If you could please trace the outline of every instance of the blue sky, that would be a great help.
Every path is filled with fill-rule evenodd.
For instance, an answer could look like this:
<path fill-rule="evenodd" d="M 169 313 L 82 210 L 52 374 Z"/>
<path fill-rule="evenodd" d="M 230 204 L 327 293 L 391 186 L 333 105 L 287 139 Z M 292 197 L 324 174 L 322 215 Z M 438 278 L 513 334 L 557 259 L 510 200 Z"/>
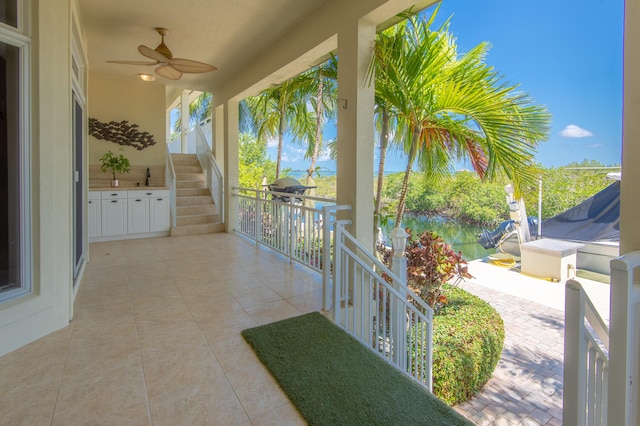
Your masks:
<path fill-rule="evenodd" d="M 546 106 L 552 115 L 552 124 L 549 140 L 539 146 L 536 160 L 546 166 L 562 166 L 574 161 L 597 160 L 605 164 L 619 164 L 621 160 L 622 114 L 622 72 L 623 0 L 547 0 L 529 1 L 497 0 L 474 1 L 464 0 L 443 0 L 438 16 L 438 24 L 451 16 L 450 30 L 457 38 L 459 52 L 465 52 L 484 40 L 492 44 L 486 61 L 511 83 L 519 83 L 521 91 L 526 92 L 537 104 Z M 300 147 L 287 143 L 282 166 L 302 170 L 309 165 Z M 387 166 L 388 171 L 403 171 L 406 165 L 402 156 L 391 153 Z M 330 170 L 335 170 L 335 164 L 326 158 L 318 164 Z M 335 138 L 335 128 L 329 128 L 325 133 L 326 139 Z M 275 160 L 275 149 L 270 147 L 270 157 Z"/>

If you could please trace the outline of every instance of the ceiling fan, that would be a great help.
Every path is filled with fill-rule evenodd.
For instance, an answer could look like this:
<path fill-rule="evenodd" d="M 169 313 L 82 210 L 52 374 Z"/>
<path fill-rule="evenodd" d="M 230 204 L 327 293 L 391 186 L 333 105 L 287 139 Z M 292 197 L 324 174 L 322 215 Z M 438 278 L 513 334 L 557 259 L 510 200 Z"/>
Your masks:
<path fill-rule="evenodd" d="M 171 52 L 164 42 L 164 36 L 168 35 L 168 30 L 164 28 L 154 28 L 161 36 L 161 42 L 154 50 L 144 45 L 139 45 L 138 50 L 142 55 L 153 60 L 155 62 L 141 61 L 105 61 L 109 63 L 150 66 L 159 65 L 154 71 L 160 76 L 172 80 L 177 80 L 181 78 L 184 73 L 203 73 L 218 70 L 215 66 L 193 60 L 181 58 L 174 58 Z"/>

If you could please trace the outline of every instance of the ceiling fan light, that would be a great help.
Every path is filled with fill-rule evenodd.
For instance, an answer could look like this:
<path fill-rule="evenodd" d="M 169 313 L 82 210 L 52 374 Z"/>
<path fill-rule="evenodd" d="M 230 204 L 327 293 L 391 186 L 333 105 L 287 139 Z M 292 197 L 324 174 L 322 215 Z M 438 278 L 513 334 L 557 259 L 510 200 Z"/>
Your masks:
<path fill-rule="evenodd" d="M 149 74 L 139 73 L 139 77 L 144 81 L 150 82 L 155 81 L 156 77 L 154 76 Z"/>

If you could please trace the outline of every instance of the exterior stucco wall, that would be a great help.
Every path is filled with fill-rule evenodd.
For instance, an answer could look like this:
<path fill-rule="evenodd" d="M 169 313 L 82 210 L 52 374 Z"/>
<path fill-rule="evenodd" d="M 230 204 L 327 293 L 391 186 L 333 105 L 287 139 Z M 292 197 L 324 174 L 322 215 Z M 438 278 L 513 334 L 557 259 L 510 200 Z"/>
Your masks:
<path fill-rule="evenodd" d="M 73 250 L 72 245 L 72 193 L 71 94 L 70 43 L 71 3 L 67 0 L 42 0 L 32 2 L 31 9 L 32 40 L 31 83 L 31 126 L 32 190 L 31 194 L 32 210 L 32 234 L 33 290 L 30 295 L 0 304 L 0 355 L 68 325 L 71 315 Z"/>

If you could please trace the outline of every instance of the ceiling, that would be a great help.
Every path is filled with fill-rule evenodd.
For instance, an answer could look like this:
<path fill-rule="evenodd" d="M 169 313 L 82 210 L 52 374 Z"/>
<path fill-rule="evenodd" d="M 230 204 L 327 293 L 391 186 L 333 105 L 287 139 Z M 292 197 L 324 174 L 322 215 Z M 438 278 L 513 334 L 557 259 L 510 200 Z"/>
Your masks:
<path fill-rule="evenodd" d="M 107 60 L 143 61 L 147 59 L 138 52 L 137 47 L 142 44 L 154 49 L 160 42 L 160 37 L 153 28 L 161 26 L 170 30 L 164 41 L 175 57 L 191 59 L 215 65 L 219 70 L 202 74 L 186 74 L 178 81 L 168 80 L 158 76 L 155 81 L 174 88 L 208 91 L 230 78 L 250 62 L 253 57 L 268 48 L 295 28 L 301 21 L 324 5 L 328 0 L 111 0 L 79 0 L 81 17 L 87 38 L 89 71 L 128 77 L 136 80 L 138 72 L 153 74 L 154 66 L 127 65 L 106 63 Z"/>

